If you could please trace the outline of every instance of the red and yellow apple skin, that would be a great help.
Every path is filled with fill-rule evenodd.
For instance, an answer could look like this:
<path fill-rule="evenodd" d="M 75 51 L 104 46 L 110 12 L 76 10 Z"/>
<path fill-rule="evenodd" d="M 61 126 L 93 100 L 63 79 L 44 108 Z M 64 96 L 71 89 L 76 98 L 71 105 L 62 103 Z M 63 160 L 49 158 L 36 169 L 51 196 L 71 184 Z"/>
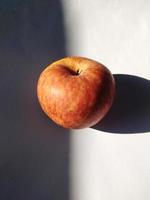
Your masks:
<path fill-rule="evenodd" d="M 56 123 L 66 128 L 72 128 L 74 129 L 90 127 L 94 125 L 100 121 L 106 114 L 110 108 L 113 102 L 115 91 L 115 84 L 113 76 L 109 70 L 102 64 L 90 59 L 82 57 L 73 56 L 64 58 L 53 63 L 43 70 L 39 78 L 37 86 L 37 94 L 39 102 L 44 112 Z"/>

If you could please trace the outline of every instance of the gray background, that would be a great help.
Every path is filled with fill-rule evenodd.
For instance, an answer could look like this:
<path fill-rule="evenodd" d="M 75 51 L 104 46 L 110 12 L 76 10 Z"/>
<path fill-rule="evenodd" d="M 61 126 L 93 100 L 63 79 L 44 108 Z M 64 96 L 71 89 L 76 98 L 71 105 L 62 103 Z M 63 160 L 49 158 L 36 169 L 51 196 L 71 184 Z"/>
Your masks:
<path fill-rule="evenodd" d="M 46 117 L 41 110 L 38 104 L 36 94 L 36 85 L 40 73 L 49 63 L 66 55 L 66 36 L 64 28 L 63 13 L 61 2 L 58 0 L 34 0 L 30 1 L 26 0 L 1 0 L 0 3 L 0 200 L 34 200 L 48 200 L 69 199 L 69 138 L 68 131 L 57 126 Z"/>

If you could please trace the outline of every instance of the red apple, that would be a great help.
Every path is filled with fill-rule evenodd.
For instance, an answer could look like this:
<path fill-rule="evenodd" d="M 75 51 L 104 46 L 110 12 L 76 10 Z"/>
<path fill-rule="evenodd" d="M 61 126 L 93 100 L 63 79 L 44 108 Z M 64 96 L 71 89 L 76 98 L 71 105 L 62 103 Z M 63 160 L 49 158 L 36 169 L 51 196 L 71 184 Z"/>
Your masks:
<path fill-rule="evenodd" d="M 102 64 L 90 59 L 82 57 L 75 57 L 68 57 L 57 61 L 48 66 L 41 74 L 38 81 L 37 90 L 37 95 L 41 106 L 43 110 L 53 121 L 62 126 L 66 128 L 81 128 L 90 127 L 94 125 L 100 121 L 106 114 L 110 108 L 112 104 L 114 96 L 115 90 L 115 84 L 114 79 L 110 71 Z"/>

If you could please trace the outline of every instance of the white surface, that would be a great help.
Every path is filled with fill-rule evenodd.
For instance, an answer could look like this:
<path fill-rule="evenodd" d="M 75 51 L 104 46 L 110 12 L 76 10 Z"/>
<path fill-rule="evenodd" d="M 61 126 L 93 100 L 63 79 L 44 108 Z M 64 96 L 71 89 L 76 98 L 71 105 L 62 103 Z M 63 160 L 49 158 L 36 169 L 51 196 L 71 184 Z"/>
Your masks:
<path fill-rule="evenodd" d="M 88 0 L 63 0 L 68 42 L 68 50 L 71 55 L 79 55 L 89 57 L 98 60 L 104 64 L 114 73 L 118 73 L 134 75 L 145 78 L 150 79 L 150 1 L 136 0 L 131 1 L 129 0 L 94 0 L 96 1 Z M 150 133 L 132 134 L 117 134 L 107 133 L 89 128 L 87 129 L 72 131 L 70 177 L 71 175 L 71 200 L 146 200 L 150 200 L 150 144 Z"/>

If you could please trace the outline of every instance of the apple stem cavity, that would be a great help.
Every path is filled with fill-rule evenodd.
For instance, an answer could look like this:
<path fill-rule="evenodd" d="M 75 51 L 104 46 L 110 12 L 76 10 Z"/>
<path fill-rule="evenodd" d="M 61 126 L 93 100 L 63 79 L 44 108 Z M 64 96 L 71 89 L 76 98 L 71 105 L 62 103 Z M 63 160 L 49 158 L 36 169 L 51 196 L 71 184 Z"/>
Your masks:
<path fill-rule="evenodd" d="M 76 75 L 77 75 L 81 74 L 79 72 L 79 68 L 76 73 Z"/>

